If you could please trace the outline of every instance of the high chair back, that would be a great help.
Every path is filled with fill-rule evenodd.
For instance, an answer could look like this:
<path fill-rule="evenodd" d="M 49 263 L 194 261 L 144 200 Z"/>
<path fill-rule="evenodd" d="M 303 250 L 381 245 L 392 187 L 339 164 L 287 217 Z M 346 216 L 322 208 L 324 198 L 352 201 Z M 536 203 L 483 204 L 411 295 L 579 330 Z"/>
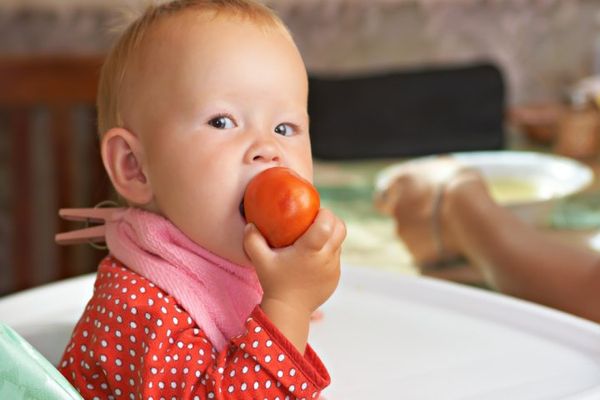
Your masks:
<path fill-rule="evenodd" d="M 56 246 L 53 239 L 54 233 L 69 229 L 58 217 L 58 209 L 62 207 L 90 206 L 110 197 L 110 186 L 102 168 L 96 131 L 95 104 L 98 79 L 102 61 L 100 56 L 17 56 L 13 57 L 0 57 L 0 132 L 5 151 L 4 184 L 8 184 L 3 203 L 8 205 L 8 216 L 4 215 L 3 228 L 0 232 L 0 242 L 9 243 L 8 250 L 3 252 L 0 268 L 0 295 L 92 270 L 103 253 L 85 246 L 79 248 Z"/>

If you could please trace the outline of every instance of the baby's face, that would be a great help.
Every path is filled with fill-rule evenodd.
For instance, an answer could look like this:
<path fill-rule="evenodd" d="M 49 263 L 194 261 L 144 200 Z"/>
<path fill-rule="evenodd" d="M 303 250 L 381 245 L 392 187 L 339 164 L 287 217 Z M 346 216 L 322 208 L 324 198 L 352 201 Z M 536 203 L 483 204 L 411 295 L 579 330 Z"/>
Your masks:
<path fill-rule="evenodd" d="M 240 204 L 247 184 L 257 173 L 274 166 L 287 166 L 312 182 L 312 170 L 307 111 L 307 80 L 305 68 L 296 47 L 284 33 L 274 29 L 266 30 L 249 21 L 220 17 L 213 20 L 192 11 L 161 22 L 150 34 L 152 43 L 136 67 L 135 77 L 132 81 L 134 97 L 125 105 L 130 129 L 141 139 L 145 156 L 142 162 L 154 194 L 153 207 L 168 218 L 194 241 L 211 251 L 236 263 L 250 265 L 242 245 L 245 222 L 240 212 Z"/>

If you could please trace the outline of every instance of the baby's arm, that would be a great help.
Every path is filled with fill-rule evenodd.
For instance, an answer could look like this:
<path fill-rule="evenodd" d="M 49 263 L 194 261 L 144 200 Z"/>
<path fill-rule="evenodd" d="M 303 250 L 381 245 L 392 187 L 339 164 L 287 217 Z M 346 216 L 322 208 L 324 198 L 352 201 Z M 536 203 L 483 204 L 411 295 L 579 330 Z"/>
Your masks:
<path fill-rule="evenodd" d="M 100 268 L 94 294 L 75 330 L 60 365 L 60 370 L 81 392 L 84 398 L 108 398 L 114 395 L 134 398 L 157 399 L 161 397 L 183 399 L 203 398 L 242 399 L 284 398 L 290 394 L 300 398 L 315 398 L 321 390 L 329 384 L 329 376 L 324 366 L 308 345 L 304 354 L 298 352 L 257 306 L 247 320 L 239 336 L 232 339 L 224 349 L 217 351 L 203 332 L 174 299 L 145 279 L 118 265 L 115 260 L 105 259 Z"/>
<path fill-rule="evenodd" d="M 341 246 L 346 234 L 345 224 L 328 209 L 321 209 L 311 227 L 293 245 L 279 249 L 272 249 L 254 226 L 250 224 L 246 227 L 244 247 L 249 257 L 254 264 L 264 292 L 261 308 L 275 326 L 296 348 L 302 355 L 305 351 L 311 314 L 331 296 L 338 284 L 340 273 L 340 258 Z"/>

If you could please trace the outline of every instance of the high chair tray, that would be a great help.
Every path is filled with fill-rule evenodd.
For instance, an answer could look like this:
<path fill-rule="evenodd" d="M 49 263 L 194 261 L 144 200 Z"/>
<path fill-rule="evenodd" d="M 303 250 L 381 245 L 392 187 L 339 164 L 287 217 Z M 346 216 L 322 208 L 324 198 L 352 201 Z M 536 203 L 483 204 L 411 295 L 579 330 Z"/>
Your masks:
<path fill-rule="evenodd" d="M 473 400 L 600 399 L 600 325 L 554 310 L 492 292 L 434 279 L 404 275 L 371 268 L 347 267 L 343 269 L 342 282 L 334 295 L 323 307 L 324 318 L 312 325 L 310 341 L 331 373 L 332 385 L 323 393 L 327 400 L 348 399 Z"/>
<path fill-rule="evenodd" d="M 410 276 L 369 268 L 345 266 L 339 288 L 334 295 L 323 307 L 324 318 L 312 323 L 310 342 L 327 366 L 332 378 L 332 384 L 324 393 L 326 400 L 357 399 L 468 400 L 600 399 L 600 325 L 554 310 L 491 292 L 433 279 Z M 92 293 L 94 276 L 87 275 L 27 291 L 0 299 L 0 320 L 16 330 L 53 363 L 57 363 L 73 327 Z"/>

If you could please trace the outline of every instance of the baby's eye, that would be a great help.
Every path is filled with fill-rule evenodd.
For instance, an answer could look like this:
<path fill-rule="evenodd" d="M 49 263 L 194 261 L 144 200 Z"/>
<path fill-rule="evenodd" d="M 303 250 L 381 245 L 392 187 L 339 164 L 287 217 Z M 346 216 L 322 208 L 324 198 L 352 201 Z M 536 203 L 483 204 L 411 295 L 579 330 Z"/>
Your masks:
<path fill-rule="evenodd" d="M 225 116 L 219 116 L 212 119 L 208 122 L 211 126 L 217 129 L 231 129 L 235 127 L 235 124 L 231 117 Z"/>
<path fill-rule="evenodd" d="M 285 136 L 289 136 L 293 134 L 294 130 L 294 127 L 289 124 L 285 123 L 284 123 L 277 125 L 274 130 L 275 133 Z"/>

